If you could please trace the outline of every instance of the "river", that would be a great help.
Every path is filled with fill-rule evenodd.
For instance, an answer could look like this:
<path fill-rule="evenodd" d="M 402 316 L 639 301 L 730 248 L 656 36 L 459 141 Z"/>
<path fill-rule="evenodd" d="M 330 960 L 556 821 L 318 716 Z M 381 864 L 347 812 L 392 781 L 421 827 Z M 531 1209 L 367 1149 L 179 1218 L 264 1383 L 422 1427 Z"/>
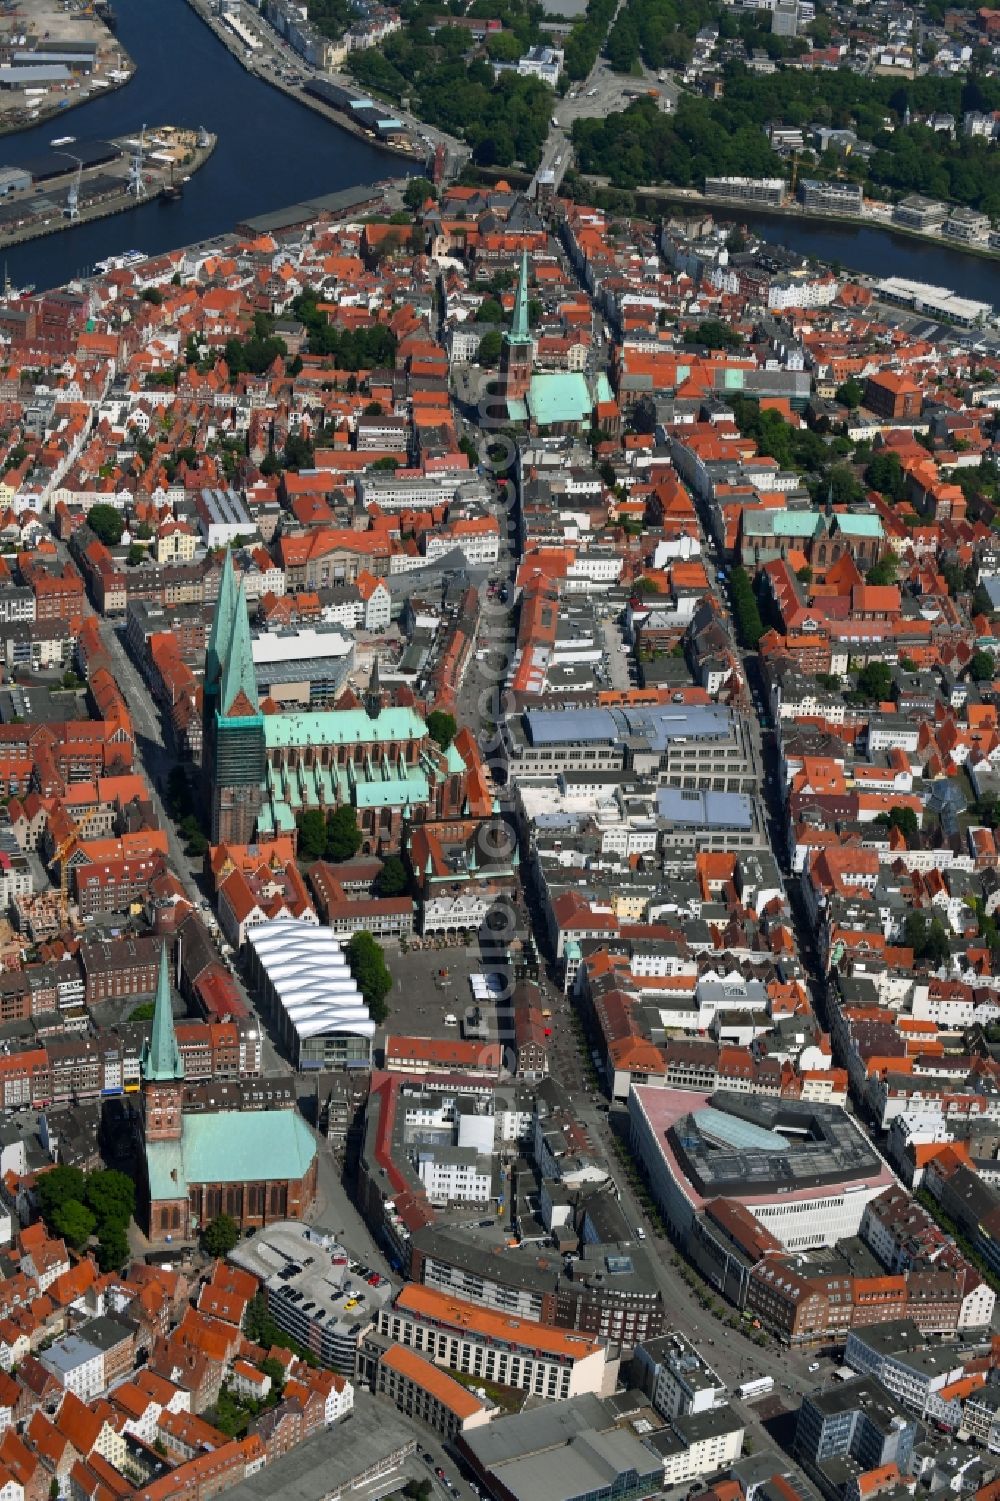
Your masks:
<path fill-rule="evenodd" d="M 138 68 L 130 84 L 26 131 L 0 138 L 0 164 L 17 164 L 48 149 L 50 139 L 69 132 L 81 140 L 128 134 L 147 124 L 203 125 L 218 135 L 218 145 L 207 165 L 187 183 L 183 198 L 172 205 L 155 200 L 122 214 L 10 248 L 5 254 L 12 281 L 44 288 L 59 285 L 89 269 L 96 260 L 132 247 L 153 254 L 230 230 L 240 219 L 327 192 L 404 173 L 404 161 L 367 144 L 245 71 L 184 0 L 114 0 L 120 40 Z M 734 214 L 774 241 L 805 254 L 874 275 L 896 274 L 951 287 L 969 297 L 1000 304 L 1000 265 L 944 246 L 927 244 L 874 227 L 865 228 L 735 210 Z"/>
<path fill-rule="evenodd" d="M 1000 306 L 1000 261 L 967 254 L 946 245 L 919 240 L 878 227 L 860 227 L 808 218 L 733 209 L 732 214 L 720 209 L 715 211 L 720 219 L 736 218 L 774 244 L 827 263 L 839 261 L 844 267 L 876 277 L 897 276 L 954 289 L 961 296 Z"/>
<path fill-rule="evenodd" d="M 60 285 L 89 268 L 99 259 L 132 247 L 154 254 L 232 229 L 241 218 L 279 208 L 317 195 L 405 173 L 405 161 L 367 144 L 247 72 L 183 0 L 114 0 L 119 38 L 138 68 L 129 84 L 23 132 L 0 138 L 0 164 L 16 164 L 47 150 L 53 137 L 70 133 L 82 141 L 136 132 L 144 124 L 174 123 L 194 127 L 202 125 L 218 135 L 218 144 L 208 163 L 186 184 L 183 198 L 174 204 L 152 201 L 116 216 L 15 246 L 3 253 L 13 282 L 45 288 Z"/>

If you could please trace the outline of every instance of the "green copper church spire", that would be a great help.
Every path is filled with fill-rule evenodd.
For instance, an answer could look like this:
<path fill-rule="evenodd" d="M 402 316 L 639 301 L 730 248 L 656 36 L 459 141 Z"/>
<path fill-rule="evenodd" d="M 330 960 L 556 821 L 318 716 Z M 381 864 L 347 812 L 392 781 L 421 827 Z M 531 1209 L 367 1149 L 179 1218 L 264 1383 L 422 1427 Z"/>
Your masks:
<path fill-rule="evenodd" d="M 231 549 L 226 549 L 218 597 L 212 623 L 205 661 L 205 687 L 211 691 L 217 685 L 224 662 L 228 656 L 235 615 L 236 588 Z"/>
<path fill-rule="evenodd" d="M 224 660 L 219 706 L 219 713 L 224 717 L 231 712 L 235 701 L 242 695 L 249 704 L 249 714 L 257 714 L 259 710 L 259 698 L 253 659 L 248 614 L 242 581 L 236 599 L 228 652 Z"/>
<path fill-rule="evenodd" d="M 530 329 L 529 300 L 528 294 L 529 282 L 528 260 L 527 251 L 523 251 L 516 293 L 513 320 L 508 342 L 515 344 L 527 344 L 532 342 Z"/>
<path fill-rule="evenodd" d="M 143 1051 L 142 1064 L 142 1078 L 148 1082 L 162 1082 L 181 1079 L 184 1075 L 184 1067 L 175 1032 L 171 1007 L 170 984 L 166 944 L 162 944 L 160 954 L 160 963 L 151 1036 Z"/>

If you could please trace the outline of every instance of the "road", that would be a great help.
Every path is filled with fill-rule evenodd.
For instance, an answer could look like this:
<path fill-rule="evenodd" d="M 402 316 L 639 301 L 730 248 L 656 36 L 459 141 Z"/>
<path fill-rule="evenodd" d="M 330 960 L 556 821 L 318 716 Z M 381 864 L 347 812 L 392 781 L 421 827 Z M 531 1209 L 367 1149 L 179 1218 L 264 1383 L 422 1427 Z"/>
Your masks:
<path fill-rule="evenodd" d="M 300 55 L 270 26 L 257 8 L 249 3 L 239 5 L 238 19 L 261 42 L 261 50 L 250 59 L 243 59 L 252 72 L 306 102 L 305 85 L 314 80 L 324 80 L 349 90 L 360 98 L 366 92 L 351 75 L 334 70 L 323 70 L 309 63 Z M 398 104 L 388 100 L 392 115 L 426 143 L 429 153 L 439 144 L 445 145 L 450 165 L 455 170 L 469 155 L 468 147 L 441 130 L 430 126 L 400 108 Z"/>
<path fill-rule="evenodd" d="M 99 616 L 101 638 L 114 664 L 116 678 L 123 691 L 136 732 L 136 745 L 149 789 L 150 798 L 159 825 L 167 834 L 170 865 L 192 903 L 200 909 L 206 908 L 211 892 L 207 885 L 203 889 L 197 878 L 203 862 L 189 857 L 163 802 L 160 789 L 172 769 L 179 764 L 177 757 L 166 741 L 161 714 L 146 684 L 123 644 L 113 621 Z M 236 966 L 229 963 L 228 968 L 251 1014 L 256 1016 L 260 1028 L 262 1073 L 266 1076 L 287 1075 L 292 1067 L 277 1051 L 265 1020 L 260 1016 Z"/>
<path fill-rule="evenodd" d="M 661 80 L 647 68 L 642 77 L 616 73 L 599 53 L 594 65 L 585 81 L 573 86 L 555 106 L 550 129 L 539 166 L 527 191 L 528 198 L 537 197 L 540 177 L 551 173 L 552 191 L 557 191 L 573 159 L 571 136 L 573 123 L 579 119 L 594 118 L 605 119 L 610 113 L 624 111 L 638 97 L 655 95 L 661 108 L 669 114 L 676 109 L 678 87 L 672 78 Z M 617 17 L 620 4 L 611 25 Z"/>

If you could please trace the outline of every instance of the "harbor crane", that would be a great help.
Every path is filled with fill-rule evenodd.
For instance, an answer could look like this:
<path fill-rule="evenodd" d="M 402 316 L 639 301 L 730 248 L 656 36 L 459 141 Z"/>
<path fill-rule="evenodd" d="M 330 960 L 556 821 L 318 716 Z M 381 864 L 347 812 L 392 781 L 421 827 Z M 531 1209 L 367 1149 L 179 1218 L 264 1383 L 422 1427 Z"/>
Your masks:
<path fill-rule="evenodd" d="M 66 218 L 74 223 L 79 217 L 79 197 L 82 178 L 83 162 L 81 158 L 73 157 L 77 164 L 76 171 L 68 189 L 66 205 L 64 212 Z"/>
<path fill-rule="evenodd" d="M 146 187 L 143 175 L 143 161 L 145 141 L 145 123 L 143 125 L 132 155 L 128 185 L 128 191 L 138 200 L 146 197 Z"/>

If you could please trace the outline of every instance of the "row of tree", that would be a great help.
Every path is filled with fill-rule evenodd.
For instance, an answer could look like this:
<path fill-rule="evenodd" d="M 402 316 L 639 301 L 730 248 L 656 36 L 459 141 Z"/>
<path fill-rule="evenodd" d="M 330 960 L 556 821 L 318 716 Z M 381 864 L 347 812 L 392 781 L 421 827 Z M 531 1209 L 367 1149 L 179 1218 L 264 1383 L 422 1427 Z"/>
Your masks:
<path fill-rule="evenodd" d="M 762 618 L 749 576 L 743 566 L 736 566 L 730 572 L 729 585 L 733 616 L 739 638 L 744 647 L 750 650 L 756 650 L 764 630 Z"/>

